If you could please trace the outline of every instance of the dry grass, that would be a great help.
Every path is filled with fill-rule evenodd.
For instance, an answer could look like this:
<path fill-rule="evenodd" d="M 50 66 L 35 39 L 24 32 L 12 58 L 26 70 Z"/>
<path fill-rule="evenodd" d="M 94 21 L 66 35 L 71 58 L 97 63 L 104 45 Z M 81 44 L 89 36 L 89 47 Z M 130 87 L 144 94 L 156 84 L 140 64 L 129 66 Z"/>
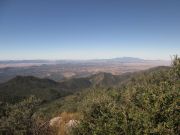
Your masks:
<path fill-rule="evenodd" d="M 78 113 L 72 113 L 64 112 L 60 114 L 59 117 L 61 117 L 61 121 L 59 123 L 61 124 L 59 124 L 54 127 L 56 132 L 56 135 L 67 135 L 69 131 L 69 128 L 68 130 L 66 124 L 71 120 L 79 120 L 81 117 L 82 116 Z"/>

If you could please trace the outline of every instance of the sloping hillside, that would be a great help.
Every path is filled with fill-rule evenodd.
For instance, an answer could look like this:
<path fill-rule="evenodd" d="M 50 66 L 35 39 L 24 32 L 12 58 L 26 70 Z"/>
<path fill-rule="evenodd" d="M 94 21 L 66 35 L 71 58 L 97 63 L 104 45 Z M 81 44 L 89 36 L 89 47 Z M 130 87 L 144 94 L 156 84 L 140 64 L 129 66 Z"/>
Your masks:
<path fill-rule="evenodd" d="M 15 102 L 21 100 L 30 96 L 30 95 L 34 95 L 39 98 L 43 100 L 49 101 L 65 95 L 66 94 L 64 90 L 62 90 L 59 88 L 59 84 L 54 81 L 47 79 L 41 79 L 34 77 L 30 76 L 26 77 L 18 76 L 13 79 L 7 82 L 0 85 L 0 100 L 2 101 Z"/>
<path fill-rule="evenodd" d="M 87 78 L 73 79 L 58 83 L 47 79 L 40 79 L 32 77 L 17 77 L 6 83 L 0 85 L 0 93 L 1 97 L 4 101 L 18 97 L 18 98 L 27 97 L 30 95 L 34 95 L 49 102 L 37 106 L 37 101 L 39 104 L 39 100 L 31 97 L 20 102 L 14 105 L 7 105 L 1 101 L 0 121 L 5 121 L 0 126 L 4 127 L 3 131 L 8 133 L 11 128 L 13 133 L 16 131 L 20 133 L 25 131 L 34 132 L 30 129 L 35 126 L 35 131 L 41 129 L 42 133 L 38 134 L 46 135 L 46 130 L 48 135 L 50 130 L 55 135 L 54 131 L 58 130 L 58 133 L 64 132 L 65 128 L 55 129 L 48 127 L 42 127 L 43 124 L 50 119 L 57 116 L 62 116 L 63 112 L 67 112 L 64 119 L 69 118 L 68 114 L 78 114 L 80 123 L 72 132 L 74 135 L 95 134 L 111 135 L 140 134 L 177 134 L 179 131 L 179 126 L 178 101 L 180 86 L 179 87 L 180 77 L 179 59 L 176 59 L 174 63 L 173 67 L 158 67 L 145 71 L 134 73 L 127 73 L 120 76 L 115 76 L 108 73 L 100 73 Z M 29 104 L 35 106 L 30 111 L 28 118 L 23 116 L 27 113 L 23 112 L 28 108 Z M 31 128 L 20 126 L 25 121 L 31 122 Z M 73 92 L 73 94 L 60 98 L 64 92 Z M 14 118 L 18 121 L 20 116 L 21 120 L 14 123 Z M 20 127 L 22 128 L 13 128 L 15 127 Z"/>
<path fill-rule="evenodd" d="M 109 73 L 100 73 L 88 78 L 77 78 L 71 79 L 61 82 L 56 82 L 52 80 L 48 79 L 41 79 L 31 76 L 18 76 L 9 81 L 5 83 L 0 84 L 0 101 L 9 102 L 16 102 L 28 97 L 31 95 L 33 95 L 43 100 L 44 101 L 50 101 L 73 93 L 73 92 L 88 88 L 100 86 L 98 87 L 109 87 L 118 84 L 121 80 L 123 76 L 115 76 Z M 128 77 L 125 75 L 124 80 Z"/>
<path fill-rule="evenodd" d="M 122 84 L 127 82 L 135 77 L 137 78 L 137 76 L 143 74 L 147 74 L 154 71 L 163 70 L 167 70 L 170 68 L 168 67 L 157 67 L 146 71 L 142 71 L 137 73 L 127 73 L 120 75 L 113 75 L 110 73 L 104 73 L 102 72 L 91 76 L 86 78 L 75 78 L 71 79 L 61 82 L 56 82 L 52 80 L 48 79 L 41 79 L 31 76 L 18 76 L 9 81 L 5 83 L 0 84 L 0 101 L 11 102 L 15 102 L 27 97 L 31 95 L 34 95 L 44 101 L 50 101 L 67 95 L 80 90 L 95 87 L 100 87 L 104 88 L 113 87 L 120 87 L 121 85 Z"/>
<path fill-rule="evenodd" d="M 171 135 L 175 135 L 179 134 L 180 130 L 179 128 L 180 124 L 179 104 L 180 90 L 180 59 L 176 57 L 171 68 L 158 67 L 153 69 L 135 74 L 135 75 L 120 87 L 116 89 L 94 89 L 85 94 L 79 104 L 82 107 L 77 108 L 78 112 L 81 112 L 83 116 L 79 125 L 73 132 L 74 135 L 89 135 L 93 134 L 106 135 L 139 135 L 149 134 L 164 135 L 166 134 Z"/>
<path fill-rule="evenodd" d="M 60 98 L 52 102 L 50 102 L 46 104 L 41 107 L 38 113 L 47 116 L 48 118 L 64 111 L 70 112 L 78 110 L 80 108 L 84 109 L 81 103 L 89 102 L 87 97 L 92 97 L 90 100 L 91 103 L 92 98 L 99 94 L 98 90 L 99 92 L 100 90 L 103 97 L 103 92 L 107 93 L 106 89 L 108 89 L 111 91 L 124 89 L 124 87 L 136 85 L 140 84 L 143 85 L 144 81 L 140 81 L 143 78 L 147 78 L 151 76 L 156 76 L 157 79 L 155 81 L 159 80 L 160 78 L 164 79 L 164 74 L 165 72 L 169 72 L 170 68 L 171 67 L 157 67 L 151 69 L 139 72 L 131 73 L 127 73 L 119 76 L 110 74 L 111 73 L 99 73 L 87 78 L 82 78 L 77 80 L 75 79 L 65 82 L 61 83 L 66 84 L 66 88 L 67 88 L 67 84 L 71 84 L 73 82 L 82 82 L 78 84 L 88 84 L 89 87 L 85 87 L 79 91 L 77 91 L 73 94 L 62 98 Z M 91 95 L 93 90 L 94 94 L 95 95 Z M 70 85 L 71 87 L 74 85 Z M 139 81 L 135 81 L 138 80 L 140 80 Z M 83 85 L 86 86 L 88 86 L 87 85 Z"/>

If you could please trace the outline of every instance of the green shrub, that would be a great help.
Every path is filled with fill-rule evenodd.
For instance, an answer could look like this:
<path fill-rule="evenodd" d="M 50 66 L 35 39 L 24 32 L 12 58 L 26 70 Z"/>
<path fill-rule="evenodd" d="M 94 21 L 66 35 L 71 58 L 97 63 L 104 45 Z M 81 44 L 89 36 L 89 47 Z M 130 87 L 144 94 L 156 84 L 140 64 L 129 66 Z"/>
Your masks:
<path fill-rule="evenodd" d="M 0 119 L 0 133 L 10 135 L 28 135 L 33 134 L 34 127 L 33 126 L 34 121 L 33 121 L 32 117 L 34 113 L 36 108 L 41 102 L 41 101 L 33 96 L 30 96 L 30 97 L 26 99 L 21 102 L 14 105 L 7 105 L 5 110 L 6 110 L 4 114 Z"/>
<path fill-rule="evenodd" d="M 77 135 L 144 135 L 176 135 L 180 133 L 180 82 L 180 59 L 176 56 L 173 62 L 171 69 L 167 70 L 159 70 L 147 73 L 142 73 L 137 75 L 135 79 L 132 79 L 117 90 L 112 89 L 106 90 L 98 90 L 96 89 L 88 93 L 84 100 L 82 104 L 84 111 L 82 111 L 84 116 L 79 125 L 72 134 Z"/>

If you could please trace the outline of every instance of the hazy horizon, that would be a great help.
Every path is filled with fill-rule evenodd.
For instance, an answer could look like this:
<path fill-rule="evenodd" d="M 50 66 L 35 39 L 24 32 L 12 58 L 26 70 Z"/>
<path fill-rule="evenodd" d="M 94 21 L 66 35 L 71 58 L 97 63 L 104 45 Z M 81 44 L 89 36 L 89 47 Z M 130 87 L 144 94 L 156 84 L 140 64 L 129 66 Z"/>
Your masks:
<path fill-rule="evenodd" d="M 28 1 L 20 0 L 16 1 L 6 0 L 0 0 L 0 60 L 11 60 L 44 59 L 56 60 L 61 59 L 85 60 L 88 59 L 107 59 L 126 56 L 129 57 L 134 57 L 146 59 L 155 59 L 170 60 L 172 55 L 180 54 L 180 1 L 174 0 L 170 2 L 167 0 L 158 0 L 145 1 L 139 0 L 135 1 L 131 0 L 124 1 L 112 0 L 114 1 L 104 0 L 93 0 L 89 1 L 79 0 L 75 1 L 71 0 L 70 1 L 62 0 L 59 1 L 55 0 L 34 0 Z"/>
<path fill-rule="evenodd" d="M 64 61 L 62 60 L 69 61 L 84 61 L 99 60 L 107 60 L 116 59 L 131 58 L 139 59 L 146 60 L 152 60 L 157 61 L 155 60 L 159 61 L 157 60 L 163 61 L 167 61 L 171 60 L 171 58 L 175 57 L 173 55 L 168 58 L 170 59 L 148 59 L 136 57 L 132 57 L 126 56 L 119 57 L 105 58 L 93 58 L 95 59 L 91 58 L 83 59 L 84 58 L 80 59 L 67 59 L 69 58 L 65 59 L 0 59 L 0 61 L 62 61 L 60 60 Z"/>
<path fill-rule="evenodd" d="M 133 134 L 137 135 L 141 134 L 158 135 L 166 134 L 173 135 L 180 133 L 180 115 L 179 111 L 180 83 L 180 0 L 0 0 L 0 135 L 91 135 L 129 135 Z"/>

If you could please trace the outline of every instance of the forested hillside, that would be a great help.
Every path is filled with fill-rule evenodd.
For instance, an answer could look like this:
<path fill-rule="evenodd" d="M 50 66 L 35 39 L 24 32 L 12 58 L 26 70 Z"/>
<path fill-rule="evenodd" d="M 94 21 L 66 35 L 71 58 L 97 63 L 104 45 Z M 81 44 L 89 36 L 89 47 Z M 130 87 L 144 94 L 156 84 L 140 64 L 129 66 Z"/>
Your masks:
<path fill-rule="evenodd" d="M 136 73 L 129 73 L 122 76 L 116 76 L 106 73 L 100 73 L 92 77 L 76 80 L 71 80 L 59 83 L 46 81 L 49 88 L 53 87 L 57 85 L 67 89 L 77 89 L 73 94 L 66 96 L 44 103 L 42 101 L 41 96 L 35 97 L 36 95 L 22 100 L 14 104 L 3 101 L 1 102 L 0 115 L 0 133 L 4 134 L 17 135 L 23 134 L 28 135 L 33 134 L 46 135 L 66 135 L 70 134 L 77 135 L 148 135 L 152 134 L 155 135 L 178 135 L 180 132 L 180 100 L 180 58 L 175 57 L 171 67 L 160 67 Z M 52 118 L 57 116 L 61 117 L 62 121 L 56 127 L 43 125 Z M 78 122 L 71 130 L 63 126 L 71 120 L 74 120 Z M 0 87 L 2 93 L 3 89 L 8 90 L 13 87 L 5 84 Z M 34 83 L 40 88 L 41 80 L 38 84 Z M 23 90 L 19 85 L 19 89 Z M 11 93 L 13 93 L 13 89 L 11 89 Z M 27 90 L 30 91 L 31 87 Z M 15 82 L 12 79 L 11 82 Z M 17 77 L 16 80 L 16 85 L 17 83 Z M 23 88 L 23 83 L 18 84 L 22 84 Z"/>

